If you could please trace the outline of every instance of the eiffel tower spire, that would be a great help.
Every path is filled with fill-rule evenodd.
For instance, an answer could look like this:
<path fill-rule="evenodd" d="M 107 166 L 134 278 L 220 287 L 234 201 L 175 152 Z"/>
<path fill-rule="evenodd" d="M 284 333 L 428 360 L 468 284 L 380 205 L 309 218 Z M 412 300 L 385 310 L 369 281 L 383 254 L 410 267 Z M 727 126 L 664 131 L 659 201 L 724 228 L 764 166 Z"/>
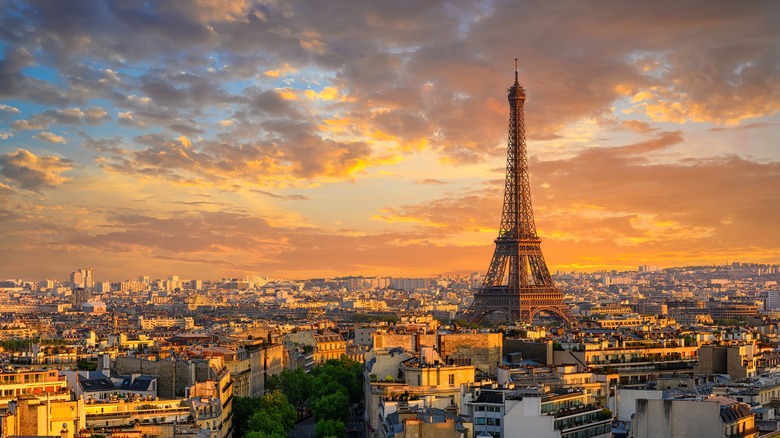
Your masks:
<path fill-rule="evenodd" d="M 555 287 L 542 253 L 533 215 L 525 138 L 524 105 L 526 94 L 518 79 L 517 59 L 515 59 L 515 83 L 507 90 L 510 107 L 506 176 L 503 207 L 499 235 L 495 240 L 496 248 L 482 286 L 475 296 L 469 311 L 471 321 L 477 322 L 493 312 L 502 312 L 507 318 L 530 323 L 535 315 L 543 311 L 554 315 L 566 323 L 574 324 L 574 318 L 568 307 L 562 300 L 562 293 Z"/>

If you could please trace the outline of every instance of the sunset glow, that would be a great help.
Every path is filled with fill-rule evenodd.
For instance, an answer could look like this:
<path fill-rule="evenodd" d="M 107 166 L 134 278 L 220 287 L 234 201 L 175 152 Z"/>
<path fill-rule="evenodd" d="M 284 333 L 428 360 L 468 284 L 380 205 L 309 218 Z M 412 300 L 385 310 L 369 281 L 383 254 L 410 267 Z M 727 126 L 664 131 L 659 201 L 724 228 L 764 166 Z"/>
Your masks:
<path fill-rule="evenodd" d="M 185 278 L 239 277 L 249 273 L 288 278 L 347 275 L 427 276 L 442 273 L 483 273 L 488 266 L 500 220 L 505 171 L 508 113 L 506 91 L 514 79 L 514 58 L 519 58 L 519 81 L 527 90 L 525 121 L 535 220 L 550 270 L 636 269 L 638 265 L 678 266 L 731 262 L 780 263 L 780 4 L 770 2 L 698 1 L 674 2 L 465 2 L 237 1 L 195 0 L 162 2 L 10 1 L 0 6 L 0 278 L 64 278 L 77 267 L 92 266 L 99 280 L 175 274 Z"/>

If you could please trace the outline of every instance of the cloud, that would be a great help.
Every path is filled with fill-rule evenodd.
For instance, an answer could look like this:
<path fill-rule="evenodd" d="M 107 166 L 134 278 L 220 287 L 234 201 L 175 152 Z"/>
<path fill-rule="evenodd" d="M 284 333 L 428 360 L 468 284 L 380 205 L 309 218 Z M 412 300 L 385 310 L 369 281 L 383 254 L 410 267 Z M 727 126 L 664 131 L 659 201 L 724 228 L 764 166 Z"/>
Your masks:
<path fill-rule="evenodd" d="M 308 200 L 312 198 L 304 195 L 296 194 L 282 195 L 262 190 L 252 189 L 251 192 L 260 194 L 274 199 L 285 200 L 290 200 L 294 201 L 301 200 Z"/>
<path fill-rule="evenodd" d="M 298 70 L 286 63 L 279 69 L 269 69 L 264 72 L 265 76 L 276 78 L 286 76 L 297 71 Z"/>
<path fill-rule="evenodd" d="M 39 130 L 48 128 L 48 124 L 39 119 L 37 120 L 26 120 L 22 119 L 20 120 L 16 120 L 11 124 L 11 128 L 15 130 Z"/>
<path fill-rule="evenodd" d="M 656 130 L 651 125 L 645 122 L 636 120 L 626 120 L 621 122 L 621 126 L 624 128 L 634 132 L 643 134 Z"/>
<path fill-rule="evenodd" d="M 428 178 L 421 180 L 417 181 L 418 184 L 431 185 L 444 185 L 449 184 L 446 182 L 441 180 L 435 179 Z"/>
<path fill-rule="evenodd" d="M 34 63 L 34 57 L 25 47 L 19 47 L 6 54 L 5 58 L 0 60 L 0 96 L 11 96 L 15 94 L 16 89 L 21 87 L 25 79 L 21 72 L 22 69 L 31 65 Z"/>
<path fill-rule="evenodd" d="M 13 193 L 15 193 L 16 190 L 12 187 L 1 182 L 0 183 L 0 196 L 7 196 Z"/>
<path fill-rule="evenodd" d="M 736 131 L 741 131 L 762 128 L 776 126 L 779 124 L 777 123 L 751 123 L 732 127 L 720 127 L 710 128 L 709 131 L 713 132 Z"/>
<path fill-rule="evenodd" d="M 14 114 L 18 114 L 21 112 L 18 108 L 4 104 L 0 104 L 0 112 L 2 112 Z"/>
<path fill-rule="evenodd" d="M 202 216 L 191 210 L 212 205 L 166 203 L 158 217 L 147 212 L 150 230 L 162 236 L 174 226 L 204 226 L 206 220 L 261 226 L 286 246 L 277 260 L 244 252 L 236 260 L 221 254 L 213 263 L 235 269 L 258 266 L 280 272 L 282 263 L 302 263 L 325 270 L 399 266 L 420 270 L 404 250 L 420 251 L 419 262 L 456 257 L 461 266 L 483 262 L 473 254 L 490 251 L 497 220 L 502 184 L 477 169 L 497 168 L 505 157 L 508 111 L 505 89 L 514 81 L 514 57 L 520 58 L 519 82 L 526 87 L 525 118 L 536 207 L 546 245 L 568 265 L 587 264 L 577 254 L 605 252 L 617 264 L 620 249 L 631 257 L 669 257 L 732 247 L 735 254 L 745 253 L 750 241 L 767 250 L 758 233 L 774 215 L 775 197 L 763 186 L 776 187 L 773 167 L 778 158 L 774 142 L 780 98 L 776 4 L 700 0 L 632 3 L 610 0 L 597 7 L 575 1 L 522 3 L 429 1 L 411 8 L 404 2 L 219 1 L 157 2 L 80 0 L 68 2 L 9 2 L 0 12 L 0 115 L 0 136 L 4 141 L 3 184 L 17 187 L 27 171 L 30 191 L 63 184 L 21 164 L 18 148 L 29 131 L 58 132 L 58 125 L 75 126 L 94 163 L 73 148 L 60 148 L 87 168 L 78 188 L 101 187 L 104 207 L 118 201 L 116 180 L 137 187 L 163 185 L 178 202 L 196 202 L 187 197 L 189 188 L 221 190 L 228 209 L 249 191 L 270 205 L 312 210 L 314 203 L 272 202 L 307 198 L 304 188 L 328 189 L 345 198 L 353 186 L 383 185 L 385 174 L 404 175 L 420 184 L 407 202 L 389 203 L 353 219 L 357 230 L 283 229 L 268 218 Z M 147 242 L 132 249 L 173 266 L 196 265 L 221 248 L 207 239 L 191 255 Z M 103 225 L 142 234 L 142 226 L 111 215 Z M 86 198 L 57 191 L 41 210 Z M 86 234 L 109 241 L 133 237 L 100 229 Z M 63 170 L 74 163 L 36 150 L 24 151 L 39 159 L 59 159 Z M 174 208 L 188 208 L 187 222 L 176 222 Z M 331 256 L 356 246 L 360 249 L 338 260 Z M 447 191 L 434 199 L 421 200 L 439 187 Z M 44 229 L 34 218 L 27 227 Z"/>
<path fill-rule="evenodd" d="M 21 188 L 32 191 L 37 192 L 46 187 L 55 188 L 70 180 L 62 175 L 63 172 L 70 170 L 74 167 L 72 161 L 54 156 L 38 156 L 29 151 L 20 148 L 15 151 L 0 156 L 0 174 L 12 181 L 18 183 Z"/>
<path fill-rule="evenodd" d="M 262 272 L 277 275 L 298 277 L 311 274 L 339 275 L 370 272 L 401 275 L 430 275 L 436 269 L 446 269 L 444 264 L 432 268 L 425 260 L 449 260 L 445 265 L 463 267 L 470 249 L 451 245 L 436 245 L 425 241 L 425 237 L 414 233 L 395 232 L 355 233 L 348 230 L 329 231 L 313 227 L 296 226 L 270 218 L 235 212 L 177 212 L 173 214 L 159 214 L 125 209 L 120 213 L 108 214 L 102 221 L 102 227 L 83 230 L 70 228 L 58 231 L 58 235 L 65 237 L 49 243 L 49 248 L 66 249 L 105 253 L 107 259 L 133 260 L 135 269 L 156 273 L 174 272 L 193 278 L 203 278 L 208 273 L 230 275 L 236 272 Z M 118 269 L 107 264 L 96 268 L 105 272 Z M 118 271 L 117 275 L 126 275 L 124 271 Z"/>
<path fill-rule="evenodd" d="M 50 132 L 42 131 L 37 134 L 33 135 L 32 138 L 56 144 L 64 144 L 68 141 L 63 137 L 59 135 Z"/>
<path fill-rule="evenodd" d="M 633 267 L 645 260 L 661 260 L 663 265 L 672 266 L 688 263 L 711 263 L 739 258 L 770 262 L 780 240 L 773 230 L 780 217 L 780 196 L 774 188 L 780 185 L 780 163 L 763 163 L 740 158 L 733 155 L 702 159 L 687 159 L 679 163 L 659 162 L 657 156 L 680 140 L 677 133 L 664 133 L 649 141 L 612 148 L 589 148 L 570 158 L 529 163 L 533 202 L 537 226 L 548 262 L 556 266 L 588 266 L 588 253 L 603 266 Z M 490 240 L 495 237 L 501 212 L 502 192 L 494 184 L 490 186 L 416 204 L 385 208 L 376 218 L 398 226 L 411 224 L 417 232 L 445 241 L 471 233 L 467 241 Z"/>
<path fill-rule="evenodd" d="M 334 87 L 326 87 L 321 90 L 322 91 L 316 92 L 314 90 L 308 89 L 304 93 L 307 97 L 312 100 L 323 100 L 327 101 L 337 99 L 340 94 L 339 90 Z"/>
<path fill-rule="evenodd" d="M 220 141 L 185 138 L 186 142 L 163 134 L 149 134 L 132 138 L 136 144 L 149 146 L 141 149 L 126 147 L 106 159 L 104 166 L 110 170 L 139 176 L 164 178 L 183 184 L 196 184 L 213 183 L 233 189 L 237 183 L 244 182 L 263 185 L 295 185 L 302 181 L 335 181 L 352 178 L 364 172 L 366 168 L 390 162 L 394 159 L 392 155 L 376 153 L 368 142 L 322 138 L 313 124 L 300 114 L 297 107 L 279 98 L 274 91 L 256 93 L 252 103 L 256 110 L 253 114 L 237 113 L 233 116 L 234 125 L 226 128 L 233 129 Z M 274 115 L 273 119 L 265 119 L 266 114 Z M 238 134 L 246 129 L 246 135 Z"/>
<path fill-rule="evenodd" d="M 178 15 L 186 17 L 196 22 L 206 23 L 230 22 L 239 20 L 243 21 L 252 10 L 253 6 L 251 2 L 246 0 L 195 0 L 195 1 L 182 4 L 164 4 L 156 5 L 161 13 Z"/>
<path fill-rule="evenodd" d="M 85 123 L 92 125 L 99 125 L 111 119 L 107 112 L 104 108 L 97 106 L 93 106 L 83 110 L 76 107 L 58 109 L 54 110 L 47 110 L 34 116 L 29 120 L 22 119 L 12 122 L 11 127 L 17 130 L 39 130 L 46 129 L 52 125 L 78 125 Z"/>

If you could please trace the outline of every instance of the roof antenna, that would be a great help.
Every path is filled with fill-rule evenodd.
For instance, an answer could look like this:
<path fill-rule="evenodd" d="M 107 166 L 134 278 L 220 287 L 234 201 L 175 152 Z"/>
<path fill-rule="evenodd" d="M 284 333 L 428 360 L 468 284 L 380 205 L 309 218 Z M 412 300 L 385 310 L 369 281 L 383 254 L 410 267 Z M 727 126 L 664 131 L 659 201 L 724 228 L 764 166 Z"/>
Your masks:
<path fill-rule="evenodd" d="M 515 82 L 517 85 L 518 81 L 518 58 L 515 58 Z"/>

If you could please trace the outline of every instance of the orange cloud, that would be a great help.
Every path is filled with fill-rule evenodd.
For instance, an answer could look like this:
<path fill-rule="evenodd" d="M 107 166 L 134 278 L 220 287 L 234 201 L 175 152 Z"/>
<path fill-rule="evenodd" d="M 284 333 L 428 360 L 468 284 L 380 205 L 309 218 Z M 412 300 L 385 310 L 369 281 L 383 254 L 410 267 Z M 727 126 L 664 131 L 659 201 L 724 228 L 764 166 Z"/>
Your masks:
<path fill-rule="evenodd" d="M 338 89 L 334 87 L 324 87 L 320 92 L 316 92 L 310 89 L 305 90 L 304 94 L 308 98 L 312 100 L 322 100 L 326 101 L 338 99 L 340 93 Z"/>
<path fill-rule="evenodd" d="M 67 140 L 63 137 L 59 135 L 50 132 L 42 131 L 37 134 L 33 135 L 32 138 L 56 144 L 62 144 L 67 143 Z"/>
<path fill-rule="evenodd" d="M 70 180 L 61 174 L 73 168 L 72 161 L 54 156 L 38 156 L 27 150 L 21 149 L 0 156 L 0 174 L 12 181 L 18 183 L 21 188 L 37 192 L 46 187 L 55 188 Z"/>
<path fill-rule="evenodd" d="M 264 74 L 269 77 L 276 78 L 289 75 L 290 73 L 294 73 L 298 70 L 286 63 L 280 68 L 278 69 L 265 70 Z"/>

